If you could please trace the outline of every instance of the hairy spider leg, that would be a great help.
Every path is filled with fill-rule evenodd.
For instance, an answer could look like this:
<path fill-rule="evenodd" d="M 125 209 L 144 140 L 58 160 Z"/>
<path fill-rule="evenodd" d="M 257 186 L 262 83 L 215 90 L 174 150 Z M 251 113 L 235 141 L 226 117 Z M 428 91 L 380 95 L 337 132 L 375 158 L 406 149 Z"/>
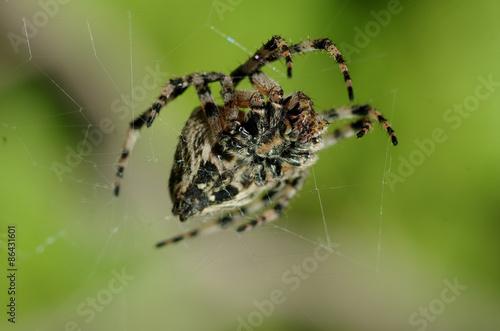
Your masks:
<path fill-rule="evenodd" d="M 385 129 L 389 135 L 394 146 L 398 145 L 398 141 L 394 131 L 386 119 L 382 115 L 380 112 L 369 105 L 355 105 L 353 106 L 344 106 L 340 108 L 336 109 L 332 109 L 325 111 L 320 112 L 321 116 L 327 120 L 334 120 L 352 118 L 361 116 L 362 117 L 369 117 L 379 122 Z M 357 133 L 357 138 L 363 137 L 371 128 L 371 124 L 369 120 L 365 119 L 365 124 L 361 127 Z"/>
<path fill-rule="evenodd" d="M 223 98 L 224 107 L 223 118 L 224 123 L 227 125 L 227 122 L 234 121 L 236 120 L 239 114 L 239 111 L 235 96 L 234 84 L 230 76 L 226 76 L 221 81 L 221 94 Z"/>
<path fill-rule="evenodd" d="M 240 232 L 248 231 L 256 227 L 275 220 L 279 218 L 284 209 L 290 204 L 290 202 L 297 192 L 300 190 L 306 179 L 309 171 L 301 171 L 297 177 L 293 177 L 286 180 L 286 184 L 282 191 L 278 200 L 271 209 L 267 210 L 260 216 L 240 226 L 235 231 Z"/>
<path fill-rule="evenodd" d="M 253 111 L 261 112 L 261 110 L 265 108 L 266 101 L 263 95 L 259 91 L 251 90 L 235 90 L 233 81 L 230 76 L 226 76 L 221 82 L 221 93 L 224 105 L 223 108 L 223 121 L 226 126 L 229 122 L 233 122 L 237 120 L 243 120 L 244 112 L 240 111 L 240 108 L 249 108 Z M 227 132 L 227 127 L 222 128 Z"/>
<path fill-rule="evenodd" d="M 333 131 L 328 133 L 322 137 L 323 139 L 323 145 L 322 149 L 325 149 L 336 144 L 340 141 L 353 136 L 368 126 L 369 128 L 371 124 L 368 118 L 364 118 L 359 120 L 345 125 L 338 128 Z"/>
<path fill-rule="evenodd" d="M 265 65 L 278 59 L 285 58 L 287 63 L 288 73 L 288 77 L 291 77 L 292 60 L 290 51 L 285 41 L 279 36 L 275 35 L 266 43 L 251 57 L 243 64 L 237 68 L 231 73 L 235 86 L 243 79 L 247 76 L 250 76 L 254 73 L 260 71 L 260 68 Z"/>
<path fill-rule="evenodd" d="M 118 196 L 121 182 L 126 164 L 131 151 L 132 150 L 139 135 L 139 131 L 145 123 L 147 127 L 151 126 L 156 116 L 162 107 L 180 95 L 191 85 L 204 85 L 208 83 L 222 80 L 228 76 L 222 73 L 212 72 L 207 73 L 195 73 L 178 78 L 171 79 L 165 86 L 156 102 L 139 116 L 130 123 L 129 127 L 118 163 L 115 184 L 114 194 Z M 207 106 L 208 99 L 204 105 Z M 198 91 L 198 95 L 200 95 L 200 91 Z M 202 96 L 206 96 L 204 92 Z"/>
<path fill-rule="evenodd" d="M 222 94 L 224 101 L 224 111 L 225 125 L 224 132 L 233 135 L 238 133 L 245 136 L 249 137 L 249 132 L 245 130 L 241 125 L 247 122 L 249 117 L 256 116 L 261 120 L 254 122 L 260 125 L 264 125 L 263 121 L 266 109 L 266 99 L 259 91 L 251 90 L 234 90 L 234 86 L 230 77 L 229 78 L 230 82 L 222 82 Z M 248 108 L 249 112 L 240 111 L 240 108 Z M 261 127 L 260 130 L 265 129 Z"/>
<path fill-rule="evenodd" d="M 213 136 L 216 137 L 220 134 L 222 130 L 221 119 L 219 112 L 219 107 L 218 107 L 209 87 L 205 83 L 201 82 L 201 83 L 196 85 L 198 95 L 202 108 L 212 132 Z"/>
<path fill-rule="evenodd" d="M 351 79 L 344 59 L 340 52 L 335 45 L 330 39 L 325 38 L 303 41 L 287 47 L 278 47 L 277 40 L 284 40 L 278 36 L 274 36 L 265 44 L 251 57 L 243 64 L 236 69 L 231 73 L 235 86 L 244 78 L 260 71 L 261 67 L 278 59 L 285 58 L 287 62 L 288 72 L 288 76 L 291 77 L 291 56 L 302 53 L 317 50 L 325 50 L 329 52 L 332 57 L 336 60 L 344 77 L 345 82 L 347 86 L 349 99 L 352 101 L 354 97 Z"/>
<path fill-rule="evenodd" d="M 348 70 L 347 66 L 343 57 L 339 50 L 331 40 L 327 38 L 318 38 L 320 39 L 309 40 L 303 41 L 289 47 L 291 54 L 300 54 L 306 52 L 317 50 L 326 50 L 337 62 L 344 77 L 345 82 L 347 86 L 349 98 L 351 102 L 354 98 L 354 97 L 351 79 Z"/>
<path fill-rule="evenodd" d="M 156 247 L 161 247 L 197 236 L 217 232 L 228 227 L 247 215 L 252 215 L 265 208 L 270 205 L 275 204 L 277 200 L 281 198 L 287 190 L 288 186 L 290 186 L 290 180 L 285 181 L 281 181 L 272 189 L 267 192 L 261 197 L 255 200 L 248 205 L 213 221 L 205 224 L 195 229 L 165 240 L 161 241 L 156 244 Z M 297 187 L 295 192 L 299 190 L 300 187 Z"/>
<path fill-rule="evenodd" d="M 264 95 L 268 97 L 271 102 L 280 104 L 283 99 L 283 95 L 284 93 L 282 89 L 279 84 L 262 72 L 258 72 L 251 75 L 250 78 L 253 87 L 259 92 Z"/>
<path fill-rule="evenodd" d="M 265 107 L 266 101 L 263 95 L 257 91 L 253 90 L 236 90 L 234 93 L 234 101 L 237 107 L 244 108 L 250 108 L 254 107 L 261 108 Z"/>
<path fill-rule="evenodd" d="M 254 88 L 263 95 L 267 96 L 270 103 L 269 107 L 263 107 L 262 118 L 261 124 L 271 127 L 277 127 L 280 120 L 282 120 L 281 115 L 282 115 L 280 109 L 282 106 L 284 92 L 283 91 L 279 84 L 269 77 L 262 72 L 258 72 L 250 76 L 251 83 Z"/>

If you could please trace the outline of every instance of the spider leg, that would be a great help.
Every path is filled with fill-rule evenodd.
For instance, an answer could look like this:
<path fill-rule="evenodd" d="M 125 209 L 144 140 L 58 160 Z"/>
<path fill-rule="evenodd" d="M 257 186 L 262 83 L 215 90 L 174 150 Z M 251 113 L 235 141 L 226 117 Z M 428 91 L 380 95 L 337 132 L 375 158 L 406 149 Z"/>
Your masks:
<path fill-rule="evenodd" d="M 234 84 L 230 76 L 226 76 L 221 82 L 221 94 L 223 98 L 224 108 L 223 116 L 223 120 L 225 123 L 236 120 L 239 114 L 239 111 L 235 96 Z"/>
<path fill-rule="evenodd" d="M 210 222 L 203 225 L 195 229 L 170 238 L 159 242 L 155 246 L 158 248 L 174 243 L 188 239 L 197 236 L 214 232 L 219 228 L 223 228 L 228 223 L 232 223 L 232 216 L 229 214 L 217 220 L 214 222 Z"/>
<path fill-rule="evenodd" d="M 354 98 L 352 84 L 348 69 L 344 59 L 342 55 L 338 49 L 335 45 L 330 39 L 326 38 L 322 38 L 318 39 L 312 40 L 307 40 L 288 47 L 292 55 L 317 50 L 326 50 L 337 62 L 344 77 L 345 82 L 347 86 L 349 98 L 352 101 Z"/>
<path fill-rule="evenodd" d="M 278 109 L 282 107 L 281 104 L 283 100 L 283 91 L 279 84 L 263 73 L 261 72 L 257 72 L 250 76 L 250 78 L 252 85 L 259 93 L 261 95 L 267 96 L 271 104 L 266 104 L 265 102 L 259 103 L 257 102 L 251 105 L 251 110 L 246 115 L 245 122 L 250 123 L 254 123 L 258 131 L 253 133 L 256 135 L 265 133 L 267 127 L 276 127 L 281 119 L 281 113 Z"/>
<path fill-rule="evenodd" d="M 203 85 L 213 82 L 223 80 L 227 75 L 215 72 L 208 73 L 195 73 L 178 78 L 171 79 L 165 86 L 156 102 L 139 116 L 130 123 L 128 130 L 118 163 L 115 184 L 114 194 L 118 197 L 121 181 L 128 158 L 132 150 L 139 135 L 139 131 L 145 123 L 147 127 L 151 126 L 155 118 L 162 107 L 183 93 L 191 85 Z M 213 113 L 213 108 L 207 104 L 210 100 L 204 98 L 206 107 Z M 198 91 L 199 98 L 205 97 L 205 93 Z"/>
<path fill-rule="evenodd" d="M 291 77 L 291 69 L 292 63 L 290 50 L 282 37 L 275 35 L 265 44 L 250 58 L 243 64 L 236 69 L 231 73 L 235 86 L 244 78 L 253 74 L 254 73 L 259 71 L 262 66 L 268 63 L 284 57 L 286 59 L 288 71 L 288 76 Z"/>
<path fill-rule="evenodd" d="M 183 93 L 189 86 L 193 85 L 197 86 L 201 84 L 206 84 L 217 81 L 223 80 L 227 75 L 216 72 L 205 73 L 195 73 L 178 78 L 171 79 L 165 86 L 156 102 L 147 110 L 130 124 L 139 129 L 144 124 L 151 126 L 156 116 L 162 107 Z"/>
<path fill-rule="evenodd" d="M 256 91 L 252 90 L 236 90 L 234 94 L 235 101 L 236 107 L 247 108 L 265 108 L 265 100 L 264 96 L 260 93 Z"/>
<path fill-rule="evenodd" d="M 331 109 L 327 111 L 321 112 L 321 116 L 327 120 L 333 120 L 350 118 L 359 117 L 357 116 L 365 117 L 364 124 L 360 127 L 358 122 L 352 124 L 351 127 L 353 129 L 359 130 L 356 135 L 358 139 L 362 137 L 371 129 L 370 121 L 366 117 L 369 117 L 379 122 L 385 129 L 391 138 L 392 143 L 395 147 L 398 143 L 398 141 L 394 131 L 386 119 L 382 115 L 380 112 L 369 105 L 355 105 L 353 106 L 346 106 L 336 109 Z"/>
<path fill-rule="evenodd" d="M 260 216 L 238 227 L 236 231 L 239 232 L 249 231 L 255 227 L 275 220 L 279 218 L 284 209 L 288 206 L 291 200 L 300 189 L 304 183 L 307 176 L 307 171 L 302 171 L 298 177 L 291 178 L 287 180 L 282 192 L 280 192 L 280 196 L 277 202 L 273 207 L 273 208 L 266 211 Z"/>
<path fill-rule="evenodd" d="M 157 243 L 155 247 L 160 247 L 177 242 L 200 235 L 217 232 L 232 225 L 235 221 L 247 215 L 251 215 L 275 202 L 277 196 L 280 196 L 286 186 L 284 182 L 279 182 L 277 186 L 258 199 L 246 206 L 239 209 L 237 213 L 229 213 L 216 220 L 205 224 L 195 229 Z"/>
<path fill-rule="evenodd" d="M 220 116 L 219 109 L 209 87 L 203 82 L 196 85 L 198 95 L 201 105 L 214 137 L 217 137 L 222 131 L 221 117 Z"/>
<path fill-rule="evenodd" d="M 240 112 L 239 108 L 249 108 L 253 111 L 261 112 L 259 111 L 264 108 L 266 103 L 264 96 L 259 91 L 251 90 L 235 90 L 233 82 L 231 77 L 227 76 L 221 81 L 221 92 L 224 104 L 223 121 L 227 126 L 228 123 L 243 119 L 245 112 Z M 226 132 L 228 127 L 223 127 Z"/>
<path fill-rule="evenodd" d="M 261 134 L 265 131 L 268 126 L 268 118 L 266 115 L 267 110 L 265 97 L 257 91 L 250 91 L 238 90 L 235 94 L 236 103 L 242 108 L 248 108 L 249 111 L 240 113 L 241 116 L 233 124 L 232 129 L 229 130 L 231 137 L 237 141 L 247 141 L 245 142 L 255 144 L 255 142 Z"/>
<path fill-rule="evenodd" d="M 336 144 L 340 141 L 347 138 L 352 137 L 365 128 L 371 128 L 371 123 L 368 118 L 364 118 L 354 122 L 349 123 L 344 126 L 340 127 L 333 131 L 323 136 L 323 145 L 322 150 Z"/>
<path fill-rule="evenodd" d="M 244 78 L 260 71 L 260 68 L 266 64 L 282 58 L 286 59 L 288 70 L 288 77 L 291 77 L 291 56 L 293 55 L 316 50 L 324 50 L 328 51 L 338 64 L 343 75 L 347 86 L 349 98 L 352 102 L 354 98 L 351 79 L 348 70 L 347 66 L 340 52 L 332 41 L 326 38 L 304 41 L 290 46 L 284 47 L 286 44 L 282 38 L 278 36 L 274 36 L 265 44 L 251 57 L 243 64 L 236 69 L 231 73 L 235 86 Z"/>
<path fill-rule="evenodd" d="M 265 74 L 261 72 L 256 72 L 250 76 L 251 82 L 254 88 L 259 92 L 264 95 L 268 97 L 271 102 L 276 103 L 280 103 L 283 98 L 283 91 L 279 84 Z"/>

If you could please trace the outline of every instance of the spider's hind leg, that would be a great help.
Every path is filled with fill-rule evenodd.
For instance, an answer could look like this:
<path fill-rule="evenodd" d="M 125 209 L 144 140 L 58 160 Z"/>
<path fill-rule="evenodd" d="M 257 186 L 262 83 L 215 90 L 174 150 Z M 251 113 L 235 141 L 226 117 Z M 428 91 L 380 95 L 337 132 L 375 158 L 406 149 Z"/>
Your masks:
<path fill-rule="evenodd" d="M 233 213 L 229 213 L 213 221 L 204 224 L 193 230 L 189 231 L 168 239 L 161 241 L 156 244 L 157 248 L 184 240 L 197 236 L 217 232 L 230 226 L 237 220 L 243 217 L 247 214 L 246 208 L 240 208 L 237 212 Z"/>
<path fill-rule="evenodd" d="M 236 231 L 241 232 L 248 231 L 256 227 L 275 220 L 279 218 L 284 209 L 289 205 L 291 200 L 295 195 L 301 188 L 307 177 L 308 172 L 305 171 L 300 172 L 298 177 L 293 177 L 285 181 L 285 184 L 280 192 L 278 193 L 279 197 L 274 204 L 273 208 L 267 210 L 260 216 L 238 227 Z"/>
<path fill-rule="evenodd" d="M 190 238 L 204 234 L 215 232 L 225 227 L 229 224 L 233 222 L 233 215 L 229 214 L 215 221 L 207 223 L 195 229 L 165 240 L 163 240 L 157 243 L 156 246 L 158 248 Z"/>
<path fill-rule="evenodd" d="M 157 243 L 155 247 L 161 247 L 173 243 L 197 236 L 216 232 L 229 227 L 247 215 L 252 215 L 259 211 L 276 202 L 276 199 L 282 196 L 282 193 L 286 190 L 287 184 L 286 182 L 279 182 L 277 186 L 266 193 L 261 197 L 242 208 L 237 209 L 233 213 L 229 213 L 220 218 L 202 225 L 196 229 L 184 233 Z"/>

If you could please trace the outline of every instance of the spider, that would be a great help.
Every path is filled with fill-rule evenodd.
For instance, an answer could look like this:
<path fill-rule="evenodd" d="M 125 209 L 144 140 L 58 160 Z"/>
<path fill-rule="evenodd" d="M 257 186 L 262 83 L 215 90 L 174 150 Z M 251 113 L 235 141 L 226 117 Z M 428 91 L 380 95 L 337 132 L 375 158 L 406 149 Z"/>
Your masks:
<path fill-rule="evenodd" d="M 244 63 L 228 75 L 217 72 L 195 73 L 178 78 L 173 78 L 166 84 L 157 100 L 152 106 L 131 122 L 118 164 L 114 193 L 117 197 L 127 160 L 144 124 L 148 127 L 152 125 L 161 108 L 183 93 L 190 85 L 196 88 L 201 106 L 194 109 L 183 129 L 178 142 L 168 185 L 173 206 L 172 213 L 184 221 L 194 216 L 207 215 L 222 210 L 224 216 L 204 224 L 193 230 L 157 243 L 159 247 L 231 225 L 249 215 L 253 217 L 237 227 L 236 232 L 247 231 L 257 226 L 277 219 L 303 185 L 310 166 L 316 162 L 318 151 L 335 144 L 342 139 L 355 135 L 361 139 L 371 128 L 370 118 L 379 122 L 391 137 L 393 145 L 397 145 L 397 139 L 393 130 L 382 114 L 369 105 L 351 105 L 318 113 L 314 110 L 312 101 L 305 93 L 297 91 L 285 97 L 280 85 L 261 71 L 263 66 L 278 59 L 285 59 L 289 79 L 292 74 L 292 55 L 315 50 L 325 50 L 336 60 L 344 77 L 350 101 L 353 101 L 353 91 L 347 67 L 341 54 L 332 41 L 327 38 L 303 41 L 289 46 L 282 37 L 275 35 Z M 357 117 L 361 118 L 325 135 L 330 121 Z M 214 82 L 221 84 L 222 105 L 217 105 L 209 87 Z M 254 90 L 237 90 L 236 86 L 248 75 Z"/>

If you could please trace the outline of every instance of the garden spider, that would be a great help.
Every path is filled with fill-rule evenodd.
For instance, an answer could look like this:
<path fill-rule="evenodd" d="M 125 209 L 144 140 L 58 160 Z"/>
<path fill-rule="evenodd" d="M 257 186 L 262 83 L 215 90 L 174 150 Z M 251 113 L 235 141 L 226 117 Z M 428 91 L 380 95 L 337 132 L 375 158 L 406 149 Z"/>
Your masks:
<path fill-rule="evenodd" d="M 216 211 L 226 210 L 225 216 L 207 223 L 196 229 L 157 243 L 158 247 L 220 228 L 224 228 L 248 215 L 257 215 L 237 227 L 238 232 L 249 230 L 258 225 L 276 220 L 305 181 L 309 168 L 317 159 L 316 152 L 355 134 L 361 139 L 371 127 L 370 117 L 379 122 L 390 135 L 393 145 L 398 145 L 393 129 L 380 113 L 369 105 L 352 105 L 316 113 L 310 98 L 302 92 L 297 91 L 285 97 L 279 84 L 261 72 L 261 67 L 273 61 L 285 58 L 289 77 L 292 72 L 292 55 L 315 50 L 326 50 L 338 63 L 347 85 L 349 98 L 353 100 L 352 86 L 347 67 L 342 56 L 330 39 L 307 40 L 290 46 L 279 36 L 274 36 L 251 57 L 229 75 L 216 72 L 195 73 L 178 78 L 170 79 L 154 104 L 131 123 L 119 161 L 114 195 L 118 195 L 121 181 L 127 160 L 143 125 L 150 127 L 162 107 L 180 95 L 191 85 L 196 88 L 201 105 L 192 112 L 183 129 L 176 150 L 168 186 L 173 204 L 172 212 L 184 221 L 193 216 L 207 215 Z M 362 118 L 323 136 L 331 120 L 355 117 Z M 220 82 L 223 105 L 217 105 L 208 85 L 214 82 Z M 236 85 L 248 75 L 255 90 L 236 90 Z"/>

